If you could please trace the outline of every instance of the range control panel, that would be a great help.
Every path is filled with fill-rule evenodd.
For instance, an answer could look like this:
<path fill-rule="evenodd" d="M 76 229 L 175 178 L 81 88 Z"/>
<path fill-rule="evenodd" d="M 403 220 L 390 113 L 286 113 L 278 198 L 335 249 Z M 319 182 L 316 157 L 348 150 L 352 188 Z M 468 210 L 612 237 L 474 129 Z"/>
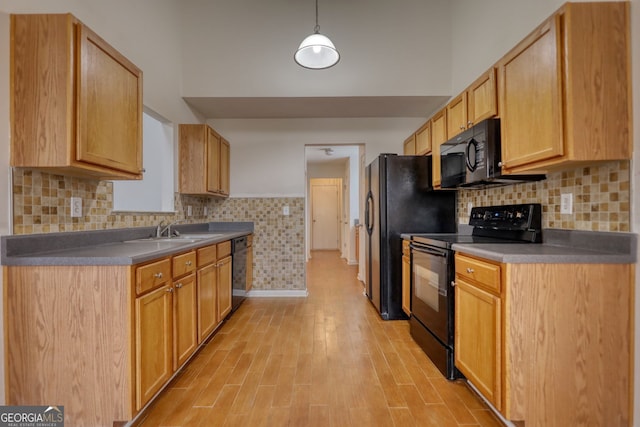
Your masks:
<path fill-rule="evenodd" d="M 482 228 L 489 228 L 499 230 L 541 230 L 541 213 L 542 209 L 540 204 L 518 204 L 516 205 L 488 206 L 489 207 L 473 207 L 471 213 L 469 221 L 469 225 Z"/>

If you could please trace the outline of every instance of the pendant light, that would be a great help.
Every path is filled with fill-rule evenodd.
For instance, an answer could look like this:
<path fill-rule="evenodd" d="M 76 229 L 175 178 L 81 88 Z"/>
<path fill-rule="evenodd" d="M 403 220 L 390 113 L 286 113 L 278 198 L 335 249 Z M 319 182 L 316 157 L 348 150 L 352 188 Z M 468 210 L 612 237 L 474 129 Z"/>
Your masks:
<path fill-rule="evenodd" d="M 305 38 L 300 45 L 294 56 L 296 63 L 303 67 L 311 69 L 323 69 L 331 67 L 339 61 L 340 56 L 334 45 L 329 38 L 324 35 L 319 33 L 320 27 L 318 23 L 318 0 L 316 0 L 316 24 L 314 29 L 314 33 Z"/>

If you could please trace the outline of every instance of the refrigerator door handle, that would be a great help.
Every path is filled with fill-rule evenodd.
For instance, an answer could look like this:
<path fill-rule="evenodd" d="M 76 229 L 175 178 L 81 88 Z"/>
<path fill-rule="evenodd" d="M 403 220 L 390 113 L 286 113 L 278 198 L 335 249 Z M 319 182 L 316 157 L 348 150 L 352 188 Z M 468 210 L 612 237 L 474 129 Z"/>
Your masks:
<path fill-rule="evenodd" d="M 367 196 L 366 206 L 365 213 L 365 222 L 366 230 L 370 236 L 373 230 L 374 219 L 374 215 L 373 196 L 370 191 Z"/>

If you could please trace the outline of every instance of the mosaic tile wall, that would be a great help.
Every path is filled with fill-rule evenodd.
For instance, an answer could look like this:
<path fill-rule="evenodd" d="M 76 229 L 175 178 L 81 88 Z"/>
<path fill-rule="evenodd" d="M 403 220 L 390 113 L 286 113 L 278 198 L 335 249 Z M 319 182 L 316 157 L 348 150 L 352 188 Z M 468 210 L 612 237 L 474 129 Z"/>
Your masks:
<path fill-rule="evenodd" d="M 112 212 L 113 200 L 113 187 L 111 182 L 86 180 L 51 174 L 29 169 L 13 169 L 14 234 L 25 234 L 153 226 L 163 220 L 168 221 L 182 220 L 188 223 L 223 221 L 254 221 L 254 289 L 275 289 L 298 290 L 305 289 L 304 222 L 304 198 L 234 198 L 226 200 L 175 194 L 175 213 Z M 73 196 L 83 198 L 83 217 L 71 218 L 68 199 Z M 290 215 L 282 216 L 282 208 L 289 205 Z M 186 206 L 192 206 L 192 216 L 186 217 Z M 205 205 L 209 213 L 204 215 Z"/>
<path fill-rule="evenodd" d="M 500 204 L 541 203 L 543 207 L 543 228 L 572 229 L 592 231 L 613 231 L 630 232 L 630 161 L 621 161 L 567 171 L 547 174 L 547 179 L 543 181 L 476 190 L 460 190 L 458 201 L 459 222 L 468 224 L 468 204 L 475 206 L 484 206 Z M 560 214 L 561 194 L 573 193 L 573 214 Z"/>

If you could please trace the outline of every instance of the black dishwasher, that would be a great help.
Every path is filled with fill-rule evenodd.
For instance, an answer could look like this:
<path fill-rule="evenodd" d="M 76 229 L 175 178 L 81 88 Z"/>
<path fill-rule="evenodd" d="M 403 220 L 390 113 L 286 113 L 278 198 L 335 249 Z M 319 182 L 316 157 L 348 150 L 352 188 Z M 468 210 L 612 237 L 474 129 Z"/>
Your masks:
<path fill-rule="evenodd" d="M 238 238 L 232 239 L 232 311 L 235 311 L 245 299 L 246 295 L 247 265 L 248 240 L 246 235 Z"/>

